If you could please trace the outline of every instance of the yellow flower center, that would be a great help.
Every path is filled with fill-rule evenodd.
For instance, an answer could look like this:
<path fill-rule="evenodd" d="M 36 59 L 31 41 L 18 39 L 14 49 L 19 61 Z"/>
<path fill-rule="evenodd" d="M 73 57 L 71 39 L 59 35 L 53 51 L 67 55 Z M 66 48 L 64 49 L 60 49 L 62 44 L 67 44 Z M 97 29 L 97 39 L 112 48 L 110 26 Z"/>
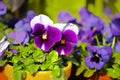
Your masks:
<path fill-rule="evenodd" d="M 63 38 L 61 41 L 61 44 L 65 44 L 65 40 Z"/>
<path fill-rule="evenodd" d="M 42 39 L 45 40 L 47 39 L 47 34 L 45 32 L 42 36 Z"/>
<path fill-rule="evenodd" d="M 99 55 L 97 54 L 94 55 L 98 58 L 99 58 Z"/>

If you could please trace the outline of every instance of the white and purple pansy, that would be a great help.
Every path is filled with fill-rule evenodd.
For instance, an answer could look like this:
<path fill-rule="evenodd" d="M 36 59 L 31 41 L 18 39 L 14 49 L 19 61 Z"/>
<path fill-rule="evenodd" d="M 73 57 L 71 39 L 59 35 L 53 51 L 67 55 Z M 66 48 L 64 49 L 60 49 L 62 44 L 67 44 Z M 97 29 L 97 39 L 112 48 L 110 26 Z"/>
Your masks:
<path fill-rule="evenodd" d="M 37 16 L 36 16 L 32 19 L 30 23 L 31 24 L 32 32 L 33 36 L 34 34 L 34 42 L 37 47 L 42 49 L 47 52 L 48 51 L 52 48 L 55 43 L 61 40 L 61 35 L 62 37 L 61 32 L 58 28 L 53 27 L 53 21 L 48 17 L 45 15 L 41 14 Z"/>
<path fill-rule="evenodd" d="M 59 55 L 66 55 L 71 53 L 74 46 L 74 45 L 72 44 L 77 43 L 78 37 L 77 36 L 79 32 L 79 30 L 77 26 L 73 24 L 69 23 L 71 24 L 55 24 L 54 26 L 60 29 L 62 33 L 62 37 L 60 41 L 56 43 L 56 46 L 55 44 L 54 49 L 58 51 Z"/>
<path fill-rule="evenodd" d="M 0 58 L 2 56 L 10 43 L 7 41 L 6 42 L 6 37 L 3 37 L 1 41 L 0 42 Z"/>

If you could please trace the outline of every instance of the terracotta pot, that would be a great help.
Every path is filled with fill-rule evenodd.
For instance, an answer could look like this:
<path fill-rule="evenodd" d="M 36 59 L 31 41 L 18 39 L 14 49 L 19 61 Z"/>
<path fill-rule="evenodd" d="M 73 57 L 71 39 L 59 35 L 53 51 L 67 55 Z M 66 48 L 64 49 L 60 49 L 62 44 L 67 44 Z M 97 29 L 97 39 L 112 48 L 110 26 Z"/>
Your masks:
<path fill-rule="evenodd" d="M 109 75 L 105 73 L 101 74 L 96 74 L 96 73 L 91 77 L 86 80 L 116 80 L 118 79 L 114 79 L 110 77 L 109 76 Z"/>
<path fill-rule="evenodd" d="M 32 75 L 27 71 L 26 72 L 26 76 L 25 80 L 50 80 L 51 71 L 38 71 L 34 76 Z M 8 80 L 14 80 L 13 77 L 13 67 L 11 65 L 7 64 L 4 68 L 4 72 L 8 78 Z M 69 78 L 71 73 L 72 65 L 72 63 L 70 62 L 68 62 L 68 66 L 67 66 L 64 68 L 63 69 L 67 78 Z"/>
<path fill-rule="evenodd" d="M 0 80 L 8 80 L 7 76 L 5 75 L 3 71 L 5 70 L 2 68 L 0 68 Z"/>

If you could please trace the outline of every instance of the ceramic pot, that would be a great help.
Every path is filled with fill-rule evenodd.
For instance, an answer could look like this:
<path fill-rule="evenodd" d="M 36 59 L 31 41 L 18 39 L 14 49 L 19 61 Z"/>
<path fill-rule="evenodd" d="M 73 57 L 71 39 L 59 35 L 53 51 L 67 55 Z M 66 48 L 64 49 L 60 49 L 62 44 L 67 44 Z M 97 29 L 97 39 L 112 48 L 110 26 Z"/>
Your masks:
<path fill-rule="evenodd" d="M 50 80 L 51 71 L 38 71 L 34 76 L 29 73 L 30 72 L 26 71 L 26 76 L 25 80 Z M 8 79 L 9 80 L 14 80 L 13 77 L 13 67 L 11 65 L 7 64 L 4 68 L 4 72 Z M 64 67 L 63 69 L 67 78 L 69 78 L 71 73 L 72 65 L 72 63 L 70 62 L 68 62 L 68 66 Z"/>
<path fill-rule="evenodd" d="M 109 76 L 109 75 L 105 73 L 100 74 L 96 74 L 96 73 L 91 77 L 86 80 L 116 80 L 118 79 L 114 79 L 110 77 Z"/>

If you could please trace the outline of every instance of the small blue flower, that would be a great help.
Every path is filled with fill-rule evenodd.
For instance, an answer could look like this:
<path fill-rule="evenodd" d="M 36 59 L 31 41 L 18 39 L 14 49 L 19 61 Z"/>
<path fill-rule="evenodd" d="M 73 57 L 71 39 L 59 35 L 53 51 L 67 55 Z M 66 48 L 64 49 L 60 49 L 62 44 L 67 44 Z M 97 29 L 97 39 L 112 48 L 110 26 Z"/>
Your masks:
<path fill-rule="evenodd" d="M 107 62 L 108 62 L 112 53 L 112 49 L 108 46 L 105 46 L 101 48 L 97 46 L 88 46 L 87 48 L 90 53 L 90 55 L 89 55 L 85 58 L 85 62 L 88 67 L 91 68 L 96 68 L 94 69 L 99 70 L 103 68 L 106 61 Z"/>

